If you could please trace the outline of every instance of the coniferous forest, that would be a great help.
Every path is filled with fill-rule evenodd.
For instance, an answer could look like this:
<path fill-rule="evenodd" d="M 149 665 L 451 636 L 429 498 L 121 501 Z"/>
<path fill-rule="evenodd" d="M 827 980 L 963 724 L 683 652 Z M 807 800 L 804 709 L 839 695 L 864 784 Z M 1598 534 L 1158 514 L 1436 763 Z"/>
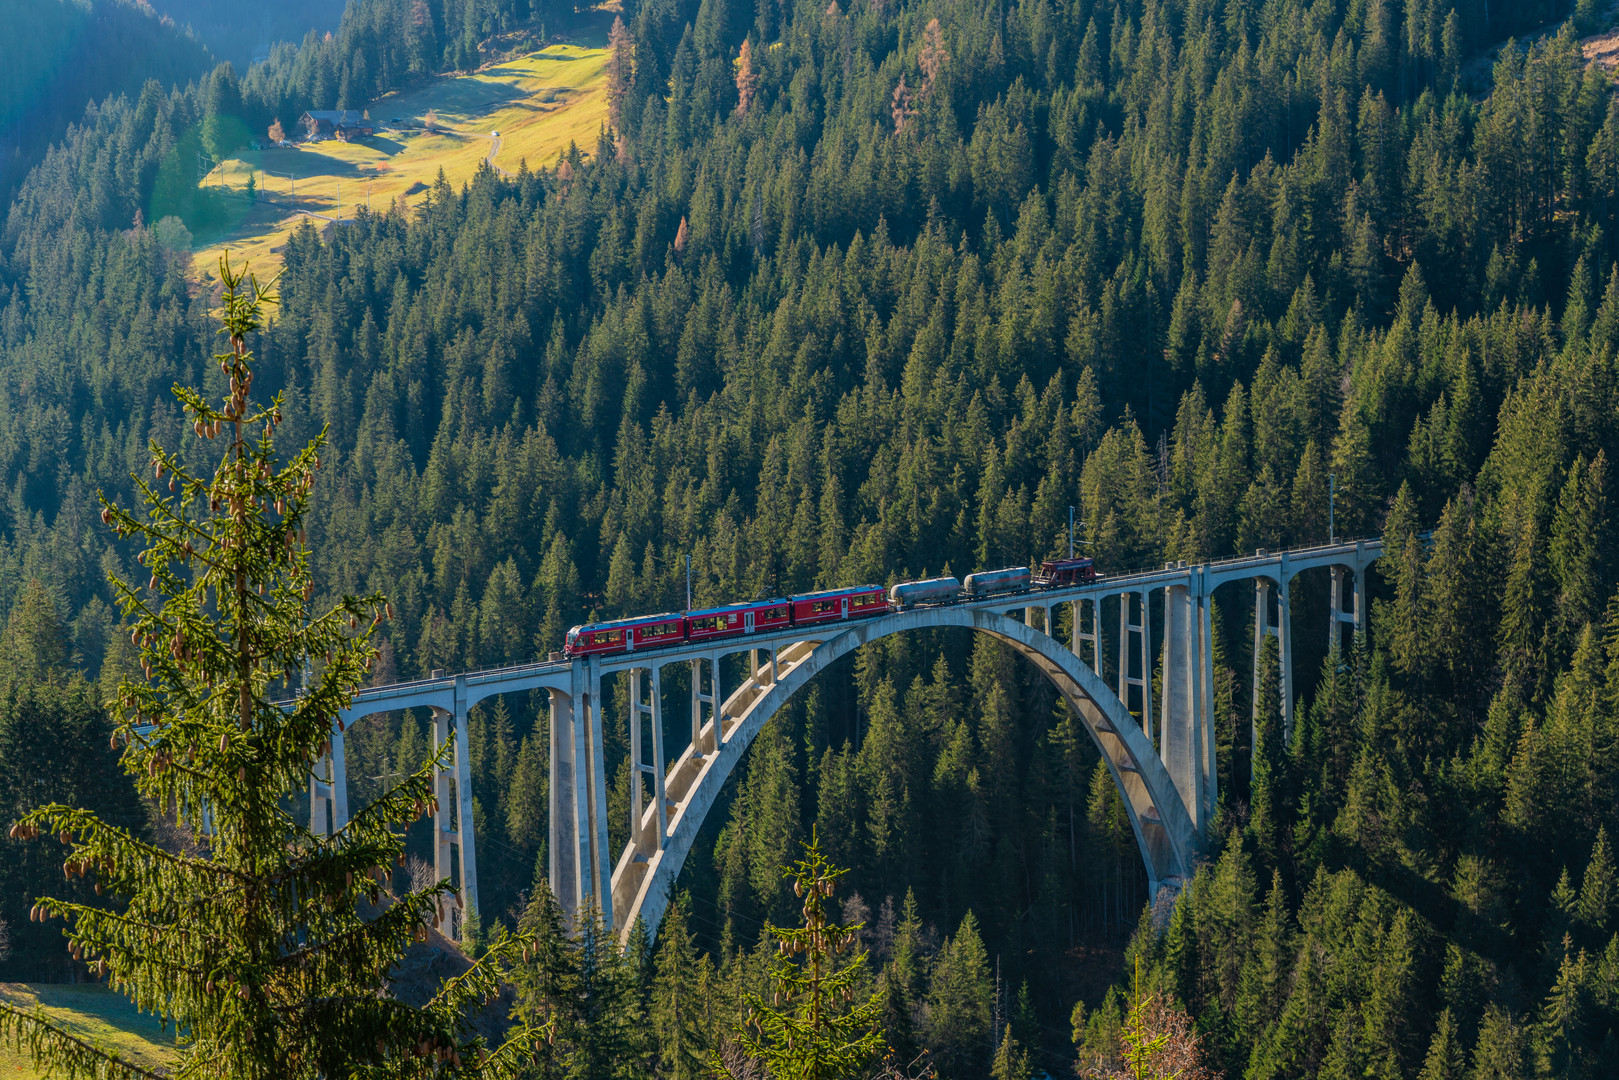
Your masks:
<path fill-rule="evenodd" d="M 548 716 L 542 694 L 487 701 L 471 720 L 482 942 L 520 931 L 543 944 L 511 973 L 513 1016 L 555 1025 L 534 1077 L 758 1076 L 739 1031 L 803 905 L 790 873 L 811 837 L 843 875 L 828 911 L 869 954 L 849 992 L 873 1007 L 886 1041 L 859 1077 L 925 1059 L 945 1080 L 1114 1074 L 1153 993 L 1177 1039 L 1199 1045 L 1183 1077 L 1586 1078 L 1619 1069 L 1619 513 L 1610 484 L 1619 452 L 1619 95 L 1580 40 L 1619 27 L 1619 14 L 1592 0 L 757 0 L 624 0 L 610 119 L 593 145 L 368 213 L 324 238 L 307 225 L 287 245 L 274 316 L 253 337 L 260 391 L 284 395 L 278 440 L 327 439 L 307 521 L 315 599 L 385 594 L 373 684 L 545 658 L 574 623 L 683 607 L 689 555 L 696 604 L 1030 562 L 1066 551 L 1069 506 L 1104 573 L 1310 543 L 1337 537 L 1382 537 L 1367 629 L 1328 652 L 1326 576 L 1298 578 L 1293 595 L 1295 723 L 1283 730 L 1273 647 L 1254 657 L 1252 592 L 1222 593 L 1214 627 L 1219 805 L 1208 862 L 1177 900 L 1155 905 L 1123 805 L 1083 725 L 1035 670 L 989 639 L 951 630 L 884 639 L 822 675 L 761 734 L 709 821 L 660 930 L 620 954 L 590 925 L 570 936 L 545 886 Z M 530 19 L 563 26 L 574 8 L 513 0 L 352 0 L 336 35 L 282 46 L 249 71 L 142 69 L 145 86 L 97 98 L 26 173 L 0 226 L 0 808 L 8 823 L 44 801 L 87 807 L 161 846 L 188 842 L 121 774 L 107 699 L 142 667 L 107 576 L 144 581 L 135 546 L 102 528 L 97 493 L 130 506 L 158 445 L 182 453 L 198 442 L 170 387 L 224 395 L 213 293 L 150 224 L 172 214 L 200 231 L 216 211 L 191 182 L 195 147 L 287 117 L 294 101 L 347 108 L 431 73 L 476 66 L 481 40 Z M 60 850 L 44 842 L 0 856 L 1 979 L 65 980 L 84 971 L 31 905 L 59 881 Z M 347 735 L 352 803 L 373 803 L 431 755 L 426 714 L 366 719 Z M 609 682 L 607 757 L 616 851 L 631 803 L 627 686 Z M 408 832 L 407 852 L 432 859 L 425 822 Z"/>

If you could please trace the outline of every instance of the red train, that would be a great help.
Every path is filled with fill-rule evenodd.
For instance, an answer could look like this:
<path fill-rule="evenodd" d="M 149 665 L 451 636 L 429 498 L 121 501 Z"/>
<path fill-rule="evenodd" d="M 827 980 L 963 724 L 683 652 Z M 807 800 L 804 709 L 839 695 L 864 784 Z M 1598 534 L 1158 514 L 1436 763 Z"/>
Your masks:
<path fill-rule="evenodd" d="M 563 651 L 566 657 L 631 652 L 685 642 L 693 642 L 878 615 L 920 604 L 953 603 L 997 594 L 1066 587 L 1093 582 L 1098 576 L 1091 558 L 1046 560 L 1037 571 L 1023 566 L 967 576 L 965 588 L 952 577 L 901 584 L 888 591 L 876 584 L 722 606 L 683 613 L 667 613 L 578 626 L 568 630 Z"/>
<path fill-rule="evenodd" d="M 670 613 L 574 627 L 568 631 L 563 652 L 569 657 L 602 653 L 628 652 L 686 641 L 702 641 L 794 626 L 804 626 L 883 614 L 891 609 L 883 586 L 868 585 L 730 605 L 682 613 Z"/>

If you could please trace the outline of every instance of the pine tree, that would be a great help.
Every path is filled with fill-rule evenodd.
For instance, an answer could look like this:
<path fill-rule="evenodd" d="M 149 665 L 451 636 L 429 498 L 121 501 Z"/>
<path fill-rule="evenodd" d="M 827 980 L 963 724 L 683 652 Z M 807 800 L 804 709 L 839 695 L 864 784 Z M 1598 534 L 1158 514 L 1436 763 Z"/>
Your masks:
<path fill-rule="evenodd" d="M 14 603 L 0 639 L 0 654 L 5 657 L 6 675 L 30 681 L 40 681 L 61 676 L 71 657 L 71 646 L 59 615 L 57 595 L 37 578 L 31 578 Z"/>
<path fill-rule="evenodd" d="M 1021 1044 L 1015 1039 L 1010 1025 L 1007 1025 L 995 1054 L 990 1072 L 991 1080 L 1028 1080 L 1031 1074 L 1030 1057 Z"/>
<path fill-rule="evenodd" d="M 1154 993 L 1142 992 L 1140 963 L 1138 958 L 1134 972 L 1128 1010 L 1119 1029 L 1118 1066 L 1107 1074 L 1134 1080 L 1211 1080 L 1210 1072 L 1203 1063 L 1203 1050 L 1188 1014 Z"/>
<path fill-rule="evenodd" d="M 658 1047 L 659 1075 L 670 1080 L 695 1080 L 704 1075 L 708 1048 L 705 1019 L 712 990 L 713 966 L 708 956 L 697 953 L 685 918 L 689 897 L 683 892 L 666 910 L 659 932 L 651 1006 L 651 1023 Z"/>
<path fill-rule="evenodd" d="M 1542 1012 L 1539 1027 L 1541 1050 L 1551 1075 L 1559 1078 L 1581 1076 L 1586 1071 L 1582 1068 L 1584 1053 L 1582 1026 L 1583 998 L 1582 985 L 1585 981 L 1586 955 L 1582 950 L 1577 957 L 1573 956 L 1566 940 L 1562 961 Z"/>
<path fill-rule="evenodd" d="M 1451 1009 L 1447 1007 L 1440 1014 L 1420 1075 L 1420 1080 L 1463 1080 L 1465 1069 L 1464 1055 Z"/>
<path fill-rule="evenodd" d="M 882 1023 L 893 1055 L 903 1062 L 913 1060 L 919 1048 L 914 1013 L 922 991 L 923 961 L 922 926 L 914 891 L 908 888 L 891 948 L 892 955 L 882 974 L 880 989 L 884 995 L 884 1009 Z"/>
<path fill-rule="evenodd" d="M 741 1048 L 751 1057 L 764 1063 L 772 1075 L 797 1080 L 838 1080 L 855 1077 L 882 1044 L 882 1033 L 876 1026 L 882 1010 L 881 994 L 874 993 L 862 1003 L 853 1004 L 856 991 L 865 977 L 867 953 L 863 948 L 853 950 L 861 924 L 839 925 L 829 920 L 826 905 L 845 871 L 832 866 L 822 854 L 813 832 L 803 857 L 788 869 L 797 896 L 803 899 L 802 927 L 789 928 L 767 925 L 766 934 L 776 940 L 777 950 L 769 960 L 769 979 L 773 987 L 769 1000 L 750 994 L 746 1022 L 739 1030 Z M 720 1071 L 724 1065 L 715 1057 L 711 1067 Z"/>
<path fill-rule="evenodd" d="M 448 983 L 424 1009 L 409 1008 L 386 993 L 386 974 L 429 923 L 440 924 L 455 890 L 446 880 L 406 895 L 372 915 L 360 906 L 382 903 L 386 868 L 404 855 L 400 826 L 432 808 L 432 773 L 425 767 L 361 811 L 333 838 L 312 835 L 281 807 L 282 796 L 307 786 L 309 770 L 376 655 L 369 641 L 387 609 L 381 596 L 345 597 L 323 613 L 313 613 L 304 529 L 324 434 L 280 464 L 273 445 L 283 399 L 252 403 L 253 359 L 246 346 L 271 295 L 221 260 L 223 327 L 230 347 L 216 357 L 232 393 L 217 407 L 192 388 L 174 388 L 199 445 L 226 434 L 226 448 L 211 475 L 191 471 L 179 455 L 150 442 L 156 484 L 139 479 L 145 519 L 103 500 L 102 520 L 120 537 L 145 543 L 138 561 L 152 573 L 144 588 L 113 577 L 113 585 L 139 646 L 144 679 L 122 682 L 115 702 L 124 766 L 145 798 L 176 813 L 181 827 L 207 839 L 195 853 L 175 853 L 147 844 L 89 812 L 54 803 L 27 813 L 10 831 L 19 840 L 53 831 L 70 850 L 63 869 L 68 878 L 90 876 L 122 903 L 115 909 L 42 897 L 35 919 L 66 918 L 70 952 L 90 973 L 187 1032 L 178 1068 L 183 1075 L 253 1078 L 348 1076 L 512 1075 L 541 1029 L 525 1025 L 491 1058 L 465 1025 L 467 1009 L 498 993 L 502 966 L 526 943 L 520 937 L 497 940 L 486 959 Z M 46 1019 L 0 1002 L 0 1036 L 26 1041 L 34 1059 L 74 1076 L 148 1076 Z M 307 656 L 325 660 L 313 685 L 288 706 L 275 701 Z"/>
<path fill-rule="evenodd" d="M 1480 1025 L 1472 1057 L 1472 1080 L 1519 1080 L 1526 1075 L 1527 1057 L 1524 1033 L 1509 1011 L 1496 1002 L 1491 1002 L 1487 1007 Z"/>
<path fill-rule="evenodd" d="M 984 1066 L 993 1033 L 993 984 L 987 953 L 978 930 L 977 919 L 970 910 L 964 917 L 956 933 L 940 950 L 933 967 L 928 1004 L 928 1045 L 934 1052 L 943 1073 L 948 1076 L 965 1076 L 980 1072 Z"/>
<path fill-rule="evenodd" d="M 746 116 L 758 90 L 761 78 L 754 69 L 751 40 L 743 40 L 736 78 L 736 85 L 738 96 L 737 115 Z"/>
<path fill-rule="evenodd" d="M 557 1047 L 558 1036 L 566 1031 L 578 993 L 578 975 L 572 945 L 565 930 L 563 910 L 550 889 L 546 873 L 537 871 L 530 897 L 517 926 L 529 944 L 511 978 L 517 993 L 511 1016 L 520 1022 L 545 1028 L 546 1038 L 535 1047 L 537 1055 L 527 1075 L 535 1080 L 559 1080 L 568 1075 L 565 1038 L 562 1047 Z"/>
<path fill-rule="evenodd" d="M 1577 920 L 1593 935 L 1602 935 L 1608 927 L 1613 904 L 1615 866 L 1605 827 L 1599 827 L 1591 856 L 1585 871 L 1576 907 Z"/>
<path fill-rule="evenodd" d="M 633 57 L 633 41 L 621 18 L 616 15 L 609 34 L 609 55 L 607 67 L 607 93 L 610 123 L 616 129 L 623 131 L 624 107 L 628 100 L 634 80 Z"/>
<path fill-rule="evenodd" d="M 593 904 L 575 917 L 573 950 L 575 986 L 559 1035 L 566 1040 L 569 1059 L 569 1076 L 584 1080 L 639 1080 L 644 1074 L 643 1036 L 647 1019 L 640 1011 L 636 993 L 636 973 L 616 934 L 606 926 L 599 909 Z"/>
<path fill-rule="evenodd" d="M 1254 737 L 1250 813 L 1247 829 L 1265 869 L 1278 866 L 1284 822 L 1284 801 L 1286 794 L 1286 758 L 1282 718 L 1279 705 L 1281 691 L 1278 638 L 1266 634 L 1259 659 L 1261 677 L 1258 688 L 1259 704 L 1253 727 Z"/>

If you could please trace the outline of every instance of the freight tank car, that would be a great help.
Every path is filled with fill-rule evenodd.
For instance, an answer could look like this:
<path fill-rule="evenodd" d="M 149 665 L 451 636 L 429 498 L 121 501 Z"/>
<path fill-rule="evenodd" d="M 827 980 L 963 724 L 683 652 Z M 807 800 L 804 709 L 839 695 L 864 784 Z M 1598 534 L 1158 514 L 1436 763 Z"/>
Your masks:
<path fill-rule="evenodd" d="M 921 605 L 934 605 L 953 602 L 959 598 L 961 593 L 961 582 L 952 576 L 896 584 L 889 591 L 889 602 L 894 609 L 901 610 Z"/>
<path fill-rule="evenodd" d="M 977 598 L 994 595 L 1023 592 L 1029 589 L 1031 582 L 1031 569 L 1026 566 L 1020 566 L 991 571 L 979 571 L 968 575 L 963 582 L 965 590 L 970 597 Z"/>

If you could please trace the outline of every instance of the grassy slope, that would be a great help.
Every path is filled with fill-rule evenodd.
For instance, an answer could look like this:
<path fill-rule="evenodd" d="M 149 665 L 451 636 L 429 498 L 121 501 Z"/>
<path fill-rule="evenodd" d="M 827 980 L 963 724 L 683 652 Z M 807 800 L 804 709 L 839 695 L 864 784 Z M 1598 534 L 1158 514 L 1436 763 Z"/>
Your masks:
<path fill-rule="evenodd" d="M 163 1031 L 152 1016 L 138 1012 L 127 999 L 97 984 L 42 984 L 0 983 L 0 999 L 23 1008 L 42 1006 L 49 1017 L 98 1047 L 117 1051 L 123 1058 L 143 1067 L 155 1067 L 169 1063 L 174 1043 L 173 1030 Z M 33 1068 L 26 1055 L 19 1055 L 8 1048 L 0 1047 L 0 1080 L 43 1080 L 46 1074 Z"/>
<path fill-rule="evenodd" d="M 223 164 L 225 184 L 240 191 L 252 170 L 262 170 L 258 180 L 265 197 L 255 204 L 234 200 L 244 215 L 224 237 L 201 237 L 194 259 L 199 273 L 215 278 L 220 255 L 228 248 L 234 262 L 245 255 L 263 279 L 279 269 L 277 251 L 306 213 L 337 216 L 341 196 L 343 216 L 350 216 L 369 199 L 372 209 L 383 208 L 417 184 L 432 185 L 440 169 L 454 186 L 468 180 L 491 150 L 490 131 L 502 133 L 496 165 L 514 173 L 524 159 L 532 168 L 550 164 L 573 141 L 590 150 L 607 115 L 605 88 L 605 31 L 584 33 L 575 43 L 553 44 L 541 51 L 469 75 L 440 77 L 424 86 L 371 103 L 370 115 L 386 129 L 389 118 L 400 117 L 417 124 L 430 108 L 436 110 L 440 132 L 380 130 L 375 137 L 357 143 L 325 142 L 251 152 Z M 207 182 L 220 183 L 218 170 Z"/>

